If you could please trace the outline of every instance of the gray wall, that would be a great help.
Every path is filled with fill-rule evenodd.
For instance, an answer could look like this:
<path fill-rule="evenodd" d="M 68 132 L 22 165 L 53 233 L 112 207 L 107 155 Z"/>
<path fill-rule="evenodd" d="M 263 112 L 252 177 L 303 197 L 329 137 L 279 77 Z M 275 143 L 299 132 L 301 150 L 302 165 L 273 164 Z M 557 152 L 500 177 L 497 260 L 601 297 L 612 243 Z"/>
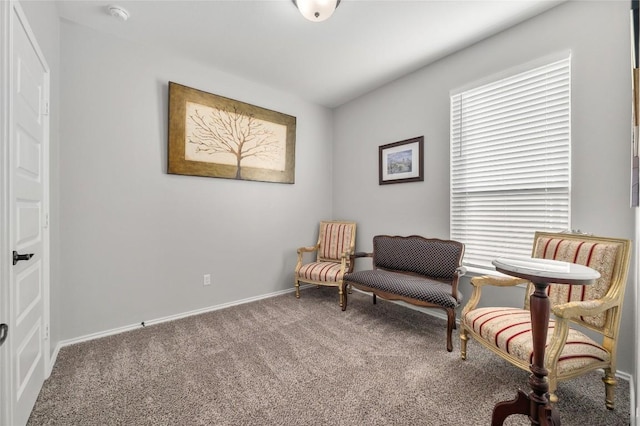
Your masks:
<path fill-rule="evenodd" d="M 214 70 L 149 46 L 137 45 L 64 21 L 61 29 L 62 103 L 60 162 L 61 250 L 62 269 L 60 290 L 61 309 L 60 326 L 63 340 L 292 288 L 297 246 L 314 244 L 319 219 L 331 217 L 332 123 L 331 111 L 285 93 Z M 167 150 L 168 80 L 297 117 L 296 178 L 294 185 L 172 175 L 166 174 Z M 213 284 L 203 288 L 204 273 L 211 273 Z"/>
<path fill-rule="evenodd" d="M 567 2 L 537 17 L 448 57 L 334 110 L 334 217 L 349 215 L 358 220 L 357 250 L 370 251 L 372 237 L 377 234 L 418 234 L 434 237 L 449 237 L 449 94 L 451 90 L 543 57 L 567 50 L 572 50 L 572 227 L 589 233 L 634 239 L 634 212 L 629 206 L 630 90 L 630 67 L 629 2 L 625 1 Z M 420 135 L 425 136 L 425 181 L 421 182 L 378 186 L 378 146 Z M 623 371 L 634 374 L 634 289 L 631 279 L 625 303 L 618 367 Z M 489 293 L 490 302 L 522 306 L 523 289 L 516 289 L 511 292 Z M 466 280 L 461 289 L 467 299 L 471 292 Z"/>

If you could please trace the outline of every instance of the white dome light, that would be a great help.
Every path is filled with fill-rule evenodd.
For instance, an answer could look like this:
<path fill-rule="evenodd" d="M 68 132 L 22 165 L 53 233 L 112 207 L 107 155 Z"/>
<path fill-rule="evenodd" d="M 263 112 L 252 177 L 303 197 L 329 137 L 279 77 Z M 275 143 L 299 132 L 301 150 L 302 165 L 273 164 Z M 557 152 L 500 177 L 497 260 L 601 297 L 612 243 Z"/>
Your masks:
<path fill-rule="evenodd" d="M 299 10 L 302 15 L 307 19 L 314 22 L 320 22 L 329 18 L 340 3 L 340 0 L 292 0 Z"/>

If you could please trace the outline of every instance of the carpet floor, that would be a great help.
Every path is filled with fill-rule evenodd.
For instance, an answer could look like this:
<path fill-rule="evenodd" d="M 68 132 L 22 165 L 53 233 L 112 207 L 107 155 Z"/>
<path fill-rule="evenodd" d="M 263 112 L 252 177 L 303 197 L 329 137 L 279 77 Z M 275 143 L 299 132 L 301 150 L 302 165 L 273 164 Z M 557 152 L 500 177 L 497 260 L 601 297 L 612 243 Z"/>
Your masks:
<path fill-rule="evenodd" d="M 28 425 L 368 425 L 489 425 L 493 407 L 497 402 L 514 398 L 518 389 L 528 389 L 528 373 L 512 366 L 473 341 L 469 341 L 467 361 L 460 360 L 458 335 L 454 331 L 454 351 L 446 352 L 446 321 L 381 299 L 373 306 L 371 296 L 356 292 L 350 295 L 348 310 L 341 312 L 335 288 L 304 289 L 299 300 L 291 293 L 65 347 L 60 352 L 50 377 L 45 383 L 30 417 Z M 620 379 L 616 391 L 616 410 L 606 410 L 601 374 L 595 373 L 559 384 L 557 409 L 564 426 L 630 425 L 629 382 Z M 526 416 L 516 415 L 508 418 L 504 425 L 529 425 Z"/>

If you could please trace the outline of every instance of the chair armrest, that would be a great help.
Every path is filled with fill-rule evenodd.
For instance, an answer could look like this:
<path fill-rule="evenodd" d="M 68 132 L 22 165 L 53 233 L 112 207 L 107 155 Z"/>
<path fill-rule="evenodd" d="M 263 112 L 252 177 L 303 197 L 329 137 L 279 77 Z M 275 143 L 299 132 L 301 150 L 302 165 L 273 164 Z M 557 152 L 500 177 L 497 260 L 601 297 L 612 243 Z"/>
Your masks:
<path fill-rule="evenodd" d="M 453 277 L 451 281 L 451 293 L 454 298 L 459 301 L 460 301 L 460 295 L 458 291 L 459 282 L 460 278 L 466 274 L 467 270 L 464 266 L 461 266 L 457 267 L 454 273 Z"/>
<path fill-rule="evenodd" d="M 353 254 L 353 258 L 369 257 L 373 257 L 373 253 L 361 252 L 356 252 Z"/>
<path fill-rule="evenodd" d="M 297 249 L 297 253 L 300 254 L 304 253 L 305 252 L 313 252 L 317 251 L 319 247 L 317 245 L 315 246 L 305 247 L 301 247 Z"/>
<path fill-rule="evenodd" d="M 477 276 L 471 278 L 470 283 L 473 288 L 472 294 L 469 300 L 461 312 L 461 316 L 463 316 L 468 312 L 476 308 L 481 298 L 482 287 L 486 286 L 509 287 L 513 287 L 519 284 L 528 283 L 528 281 L 524 279 L 506 276 L 487 276 Z"/>
<path fill-rule="evenodd" d="M 473 287 L 479 289 L 483 286 L 489 285 L 493 286 L 506 287 L 510 287 L 515 286 L 519 284 L 525 284 L 529 282 L 524 279 L 506 276 L 490 276 L 486 275 L 484 276 L 479 276 L 471 278 L 470 283 Z"/>
<path fill-rule="evenodd" d="M 314 245 L 316 246 L 302 247 L 298 248 L 297 251 L 297 262 L 295 270 L 296 275 L 302 266 L 303 258 L 304 253 L 309 253 L 317 251 L 319 249 L 319 245 Z"/>
<path fill-rule="evenodd" d="M 357 258 L 369 257 L 373 257 L 373 253 L 359 252 L 354 252 L 356 253 L 351 253 L 349 256 L 349 266 L 347 272 L 351 273 L 352 272 L 353 272 L 355 260 Z"/>
<path fill-rule="evenodd" d="M 545 356 L 545 367 L 550 368 L 550 366 L 556 365 L 565 345 L 570 328 L 569 321 L 582 316 L 593 316 L 604 312 L 610 309 L 615 308 L 620 306 L 620 301 L 615 298 L 605 296 L 604 298 L 594 300 L 569 302 L 552 307 L 552 311 L 555 316 L 555 324 L 552 337 Z"/>
<path fill-rule="evenodd" d="M 353 263 L 353 261 L 357 258 L 361 258 L 368 257 L 372 258 L 373 257 L 373 253 L 361 252 L 355 252 L 350 255 L 350 262 Z"/>
<path fill-rule="evenodd" d="M 604 297 L 600 299 L 583 301 L 575 301 L 557 305 L 552 308 L 552 311 L 557 318 L 571 319 L 583 316 L 593 316 L 604 312 L 620 305 L 619 301 L 613 298 Z"/>

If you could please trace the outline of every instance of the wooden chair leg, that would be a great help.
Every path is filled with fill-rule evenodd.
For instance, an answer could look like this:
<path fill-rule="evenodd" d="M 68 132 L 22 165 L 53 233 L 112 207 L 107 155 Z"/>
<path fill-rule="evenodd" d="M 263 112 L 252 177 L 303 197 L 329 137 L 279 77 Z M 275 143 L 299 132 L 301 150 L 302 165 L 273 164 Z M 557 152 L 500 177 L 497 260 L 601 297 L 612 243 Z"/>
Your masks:
<path fill-rule="evenodd" d="M 614 405 L 615 397 L 614 399 L 615 388 L 617 381 L 615 374 L 610 368 L 605 368 L 605 375 L 602 379 L 605 385 L 605 400 L 606 408 L 610 410 L 614 410 Z"/>
<path fill-rule="evenodd" d="M 455 310 L 453 309 L 448 309 L 446 310 L 448 319 L 447 322 L 447 350 L 448 352 L 452 352 L 453 347 L 452 342 L 452 334 L 455 323 Z"/>
<path fill-rule="evenodd" d="M 550 371 L 547 376 L 548 388 L 548 399 L 551 404 L 556 404 L 558 401 L 558 397 L 556 393 L 557 389 L 558 382 L 557 377 L 557 371 Z"/>
<path fill-rule="evenodd" d="M 341 288 L 342 296 L 341 294 L 342 299 L 342 303 L 341 305 L 342 311 L 345 311 L 347 306 L 348 294 L 349 293 L 348 291 L 344 291 L 343 287 L 347 286 L 344 284 L 339 288 Z"/>
<path fill-rule="evenodd" d="M 461 358 L 462 360 L 466 360 L 467 356 L 467 342 L 469 338 L 467 332 L 467 331 L 464 325 L 461 325 L 460 330 L 460 342 L 461 352 L 460 350 Z"/>

